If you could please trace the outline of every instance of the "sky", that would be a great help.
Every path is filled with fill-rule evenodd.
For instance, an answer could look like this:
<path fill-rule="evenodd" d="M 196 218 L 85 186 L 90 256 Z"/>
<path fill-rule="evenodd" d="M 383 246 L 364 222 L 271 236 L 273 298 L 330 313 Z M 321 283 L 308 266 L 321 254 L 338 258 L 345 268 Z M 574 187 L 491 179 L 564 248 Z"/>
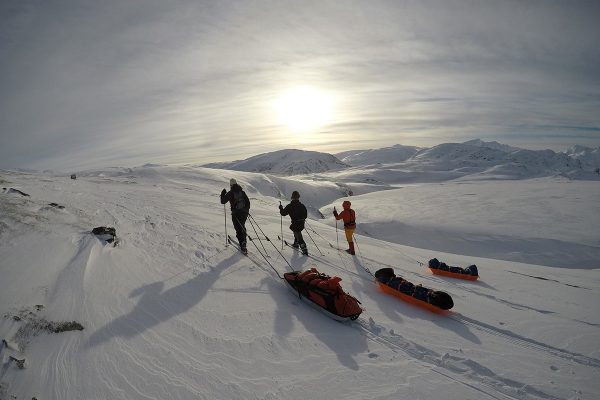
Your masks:
<path fill-rule="evenodd" d="M 427 147 L 446 142 L 460 142 L 477 138 L 528 148 L 564 151 L 573 144 L 600 147 L 600 1 L 222 1 L 128 0 L 110 1 L 2 0 L 0 10 L 0 168 L 64 169 L 140 165 L 148 162 L 173 164 L 227 161 L 285 148 L 296 148 L 334 153 L 353 149 L 376 148 L 399 144 Z M 289 100 L 300 89 L 313 94 Z M 300 129 L 291 120 L 315 122 Z"/>

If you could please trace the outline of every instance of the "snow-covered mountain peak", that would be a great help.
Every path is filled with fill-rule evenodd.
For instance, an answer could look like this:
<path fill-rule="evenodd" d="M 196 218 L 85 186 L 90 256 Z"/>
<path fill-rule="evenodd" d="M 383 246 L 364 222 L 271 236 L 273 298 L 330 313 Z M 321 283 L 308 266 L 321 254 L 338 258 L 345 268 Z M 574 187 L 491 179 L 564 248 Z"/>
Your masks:
<path fill-rule="evenodd" d="M 570 155 L 575 155 L 584 153 L 588 153 L 599 149 L 595 149 L 588 147 L 580 145 L 573 145 L 565 152 Z"/>
<path fill-rule="evenodd" d="M 595 148 L 591 148 L 579 145 L 575 145 L 567 150 L 566 154 L 579 163 L 583 168 L 593 170 L 600 167 L 600 147 Z"/>
<path fill-rule="evenodd" d="M 359 166 L 381 164 L 396 163 L 405 161 L 417 153 L 420 149 L 419 147 L 396 144 L 390 147 L 376 149 L 362 150 L 353 150 L 335 154 L 335 156 L 345 163 L 355 166 Z"/>
<path fill-rule="evenodd" d="M 298 175 L 323 172 L 337 170 L 350 167 L 331 154 L 313 151 L 308 151 L 293 149 L 282 150 L 260 154 L 246 159 L 231 162 L 215 163 L 207 164 L 203 167 L 236 170 L 240 171 L 270 173 L 284 175 Z"/>
<path fill-rule="evenodd" d="M 480 139 L 475 139 L 464 142 L 463 144 L 473 146 L 481 147 L 485 147 L 506 152 L 510 152 L 514 151 L 519 150 L 519 148 L 496 142 L 497 141 L 486 142 Z"/>
<path fill-rule="evenodd" d="M 444 143 L 421 151 L 415 155 L 414 159 L 425 161 L 444 160 L 448 161 L 459 160 L 482 160 L 489 161 L 501 159 L 505 155 L 505 151 L 486 146 L 481 146 L 462 143 Z"/>

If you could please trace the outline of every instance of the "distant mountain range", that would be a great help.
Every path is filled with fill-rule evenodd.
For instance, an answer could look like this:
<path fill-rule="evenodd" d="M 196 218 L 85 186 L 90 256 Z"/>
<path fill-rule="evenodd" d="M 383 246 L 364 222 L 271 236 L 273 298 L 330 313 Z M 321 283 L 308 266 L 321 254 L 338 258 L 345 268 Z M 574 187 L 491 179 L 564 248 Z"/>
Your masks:
<path fill-rule="evenodd" d="M 345 151 L 334 155 L 320 152 L 290 149 L 261 154 L 244 160 L 206 164 L 204 167 L 281 175 L 302 175 L 332 172 L 341 172 L 362 169 L 375 169 L 411 171 L 413 173 L 443 174 L 447 180 L 472 175 L 477 175 L 483 178 L 508 179 L 521 179 L 548 176 L 562 176 L 572 179 L 600 179 L 600 148 L 590 148 L 577 145 L 564 152 L 555 152 L 551 150 L 528 150 L 499 143 L 494 141 L 488 142 L 476 139 L 461 143 L 445 143 L 429 148 L 398 145 L 377 149 Z"/>

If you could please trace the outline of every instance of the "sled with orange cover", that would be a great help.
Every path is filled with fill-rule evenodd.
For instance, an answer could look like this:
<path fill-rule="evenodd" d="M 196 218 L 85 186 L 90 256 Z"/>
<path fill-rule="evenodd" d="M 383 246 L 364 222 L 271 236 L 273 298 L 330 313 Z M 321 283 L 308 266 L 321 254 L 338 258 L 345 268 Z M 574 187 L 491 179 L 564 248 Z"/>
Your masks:
<path fill-rule="evenodd" d="M 339 283 L 342 279 L 336 276 L 331 277 L 318 271 L 315 267 L 305 271 L 297 271 L 285 273 L 284 278 L 294 292 L 298 295 L 301 300 L 308 300 L 308 303 L 312 305 L 330 317 L 339 321 L 355 320 L 363 311 L 358 300 L 344 291 L 341 287 Z"/>

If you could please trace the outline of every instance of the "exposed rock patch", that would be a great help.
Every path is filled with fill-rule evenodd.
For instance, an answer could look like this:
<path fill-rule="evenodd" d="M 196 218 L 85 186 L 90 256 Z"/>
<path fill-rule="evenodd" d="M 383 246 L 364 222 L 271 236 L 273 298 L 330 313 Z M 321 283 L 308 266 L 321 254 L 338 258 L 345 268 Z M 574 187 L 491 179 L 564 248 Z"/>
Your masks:
<path fill-rule="evenodd" d="M 116 237 L 116 229 L 113 227 L 97 227 L 92 230 L 92 234 L 96 235 L 97 238 L 107 243 L 112 243 L 115 247 L 118 243 L 118 239 Z"/>
<path fill-rule="evenodd" d="M 5 314 L 4 318 L 24 323 L 18 329 L 10 342 L 14 342 L 19 352 L 23 352 L 30 341 L 32 337 L 39 335 L 41 333 L 58 333 L 84 329 L 83 325 L 76 321 L 49 321 L 36 313 L 44 309 L 44 305 L 37 305 L 31 308 L 23 308 L 15 312 Z"/>

